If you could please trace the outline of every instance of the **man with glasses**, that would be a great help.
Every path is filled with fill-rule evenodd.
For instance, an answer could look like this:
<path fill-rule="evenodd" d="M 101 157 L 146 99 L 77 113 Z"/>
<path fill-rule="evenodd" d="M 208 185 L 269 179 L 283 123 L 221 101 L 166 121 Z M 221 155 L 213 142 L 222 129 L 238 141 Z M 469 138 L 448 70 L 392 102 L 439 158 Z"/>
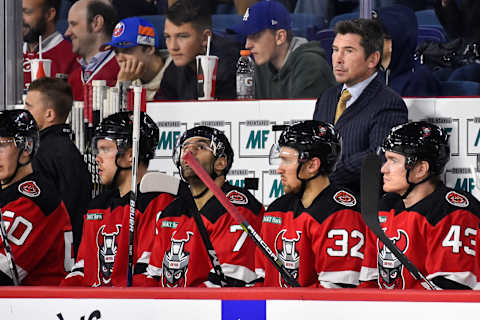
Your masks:
<path fill-rule="evenodd" d="M 173 159 L 183 180 L 188 183 L 190 190 L 179 197 L 164 210 L 157 224 L 157 232 L 148 270 L 148 276 L 154 279 L 151 284 L 166 287 L 191 287 L 246 286 L 253 285 L 257 278 L 254 268 L 256 246 L 253 242 L 214 196 L 192 169 L 182 158 L 186 152 L 190 152 L 230 200 L 245 217 L 255 230 L 259 230 L 264 208 L 246 189 L 235 187 L 226 182 L 226 176 L 233 163 L 233 150 L 226 136 L 217 129 L 205 126 L 200 126 L 187 130 L 182 136 L 175 150 Z M 221 279 L 212 269 L 212 259 L 218 259 L 225 279 Z M 213 250 L 217 253 L 215 258 L 209 258 Z"/>
<path fill-rule="evenodd" d="M 283 131 L 277 143 L 272 148 L 270 155 L 270 163 L 277 166 L 277 173 L 281 175 L 281 180 L 286 194 L 273 202 L 264 215 L 261 233 L 264 240 L 282 262 L 285 267 L 301 286 L 328 288 L 355 287 L 359 284 L 359 276 L 363 260 L 365 239 L 365 227 L 360 212 L 360 205 L 356 196 L 349 191 L 331 184 L 328 175 L 334 170 L 341 153 L 341 140 L 338 132 L 331 124 L 314 120 L 310 120 L 287 126 Z M 256 271 L 264 280 L 264 286 L 283 287 L 288 286 L 279 273 L 263 256 L 257 255 Z"/>

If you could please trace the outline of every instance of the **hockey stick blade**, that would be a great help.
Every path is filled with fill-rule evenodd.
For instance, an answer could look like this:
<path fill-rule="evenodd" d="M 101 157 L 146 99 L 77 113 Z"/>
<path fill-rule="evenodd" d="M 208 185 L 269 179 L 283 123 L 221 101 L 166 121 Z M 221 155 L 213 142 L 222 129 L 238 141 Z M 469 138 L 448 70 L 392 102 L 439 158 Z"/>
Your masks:
<path fill-rule="evenodd" d="M 177 195 L 179 190 L 180 183 L 180 179 L 157 171 L 152 171 L 146 173 L 143 177 L 140 183 L 140 192 L 144 193 L 151 192 L 164 192 L 169 193 L 173 195 Z"/>
<path fill-rule="evenodd" d="M 408 259 L 404 253 L 399 250 L 397 246 L 393 243 L 391 239 L 386 236 L 379 223 L 378 216 L 378 208 L 380 181 L 380 171 L 381 163 L 379 158 L 376 154 L 372 153 L 365 157 L 361 170 L 361 204 L 362 216 L 366 224 L 372 231 L 407 269 L 417 280 L 423 280 L 432 290 L 436 290 L 435 285 L 423 275 L 413 263 Z"/>
<path fill-rule="evenodd" d="M 182 159 L 188 163 L 193 170 L 202 181 L 212 192 L 226 210 L 241 226 L 243 230 L 247 233 L 279 272 L 287 283 L 293 287 L 300 287 L 296 279 L 291 276 L 281 261 L 268 246 L 261 237 L 248 222 L 238 209 L 228 200 L 222 190 L 215 183 L 209 175 L 193 156 L 190 152 L 186 152 Z"/>

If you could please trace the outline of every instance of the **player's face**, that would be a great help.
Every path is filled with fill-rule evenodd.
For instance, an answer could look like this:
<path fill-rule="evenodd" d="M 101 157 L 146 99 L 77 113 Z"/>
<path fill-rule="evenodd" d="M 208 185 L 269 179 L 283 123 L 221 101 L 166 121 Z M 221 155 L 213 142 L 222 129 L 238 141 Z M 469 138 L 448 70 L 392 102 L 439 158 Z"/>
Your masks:
<path fill-rule="evenodd" d="M 281 181 L 284 188 L 285 193 L 295 193 L 299 192 L 301 185 L 301 181 L 297 177 L 297 169 L 299 165 L 298 158 L 298 153 L 295 149 L 288 147 L 281 147 L 280 152 L 279 159 L 280 157 L 280 163 L 277 169 L 277 173 L 281 176 Z"/>
<path fill-rule="evenodd" d="M 250 50 L 253 55 L 256 65 L 262 65 L 268 62 L 276 57 L 276 44 L 275 35 L 276 31 L 272 32 L 269 28 L 260 32 L 248 36 L 246 42 L 246 48 Z"/>
<path fill-rule="evenodd" d="M 386 192 L 392 192 L 400 194 L 404 194 L 409 186 L 406 179 L 406 175 L 405 162 L 406 158 L 402 155 L 394 152 L 386 151 L 385 154 L 386 161 L 381 168 L 381 173 L 383 173 L 383 183 L 384 181 L 383 190 Z"/>
<path fill-rule="evenodd" d="M 333 72 L 337 82 L 346 84 L 349 87 L 366 79 L 374 73 L 376 65 L 377 65 L 379 56 L 378 52 L 372 54 L 368 57 L 365 56 L 365 49 L 360 45 L 361 37 L 359 34 L 348 33 L 346 34 L 337 34 L 334 40 L 332 47 L 333 48 L 332 57 Z"/>
<path fill-rule="evenodd" d="M 13 137 L 0 137 L 0 180 L 2 184 L 14 174 L 17 166 L 18 154 L 18 150 L 15 145 Z"/>
<path fill-rule="evenodd" d="M 37 43 L 40 35 L 44 35 L 46 31 L 46 13 L 43 7 L 44 3 L 44 0 L 23 0 L 22 6 L 23 18 L 23 29 L 24 41 L 28 43 Z"/>
<path fill-rule="evenodd" d="M 166 45 L 174 63 L 178 68 L 195 62 L 196 56 L 204 54 L 208 35 L 210 33 L 207 29 L 203 33 L 195 29 L 190 22 L 182 24 L 178 26 L 166 19 L 165 22 L 164 36 L 166 40 Z"/>
<path fill-rule="evenodd" d="M 191 152 L 194 157 L 210 175 L 213 171 L 213 166 L 215 158 L 214 159 L 213 151 L 210 145 L 211 141 L 209 139 L 201 137 L 193 137 L 186 140 L 183 144 L 181 154 L 182 158 L 185 152 Z M 182 170 L 182 174 L 184 178 L 188 181 L 192 178 L 197 178 L 196 174 L 190 166 L 182 160 L 180 160 Z"/>
<path fill-rule="evenodd" d="M 72 43 L 72 52 L 84 57 L 92 51 L 92 45 L 96 44 L 95 36 L 92 32 L 91 26 L 87 23 L 87 10 L 86 1 L 77 1 L 71 8 L 68 14 L 68 28 L 65 33 L 65 36 L 70 38 Z"/>
<path fill-rule="evenodd" d="M 46 100 L 44 94 L 39 91 L 36 90 L 32 91 L 28 91 L 27 96 L 26 94 L 25 104 L 24 108 L 30 112 L 34 118 L 40 130 L 44 129 L 46 124 L 47 112 L 47 107 Z"/>
<path fill-rule="evenodd" d="M 107 185 L 111 184 L 113 180 L 117 167 L 115 163 L 115 160 L 117 152 L 117 146 L 115 142 L 111 140 L 105 139 L 101 139 L 97 141 L 97 147 L 98 153 L 96 157 L 96 161 L 98 165 L 98 172 L 101 179 L 102 184 Z"/>

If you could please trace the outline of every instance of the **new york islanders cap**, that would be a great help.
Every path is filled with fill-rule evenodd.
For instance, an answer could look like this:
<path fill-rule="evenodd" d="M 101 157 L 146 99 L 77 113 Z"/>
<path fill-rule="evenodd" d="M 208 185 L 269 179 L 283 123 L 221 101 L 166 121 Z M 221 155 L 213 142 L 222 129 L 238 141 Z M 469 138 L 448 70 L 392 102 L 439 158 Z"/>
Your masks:
<path fill-rule="evenodd" d="M 145 19 L 138 17 L 130 17 L 122 20 L 116 25 L 113 32 L 111 41 L 102 45 L 100 50 L 108 50 L 112 47 L 123 48 L 129 48 L 142 45 L 157 47 L 159 46 L 159 41 L 158 34 L 152 24 Z"/>
<path fill-rule="evenodd" d="M 291 19 L 290 14 L 286 8 L 279 2 L 272 0 L 263 0 L 256 3 L 246 10 L 241 23 L 234 26 L 227 30 L 241 35 L 246 36 L 260 32 L 266 29 L 273 29 L 275 30 L 280 29 L 291 30 Z"/>

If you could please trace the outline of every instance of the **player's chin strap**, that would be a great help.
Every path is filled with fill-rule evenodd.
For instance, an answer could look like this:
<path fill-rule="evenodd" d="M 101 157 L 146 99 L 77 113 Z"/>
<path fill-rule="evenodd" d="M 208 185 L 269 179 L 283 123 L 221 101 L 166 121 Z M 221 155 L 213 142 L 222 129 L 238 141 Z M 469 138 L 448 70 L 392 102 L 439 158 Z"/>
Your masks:
<path fill-rule="evenodd" d="M 427 177 L 423 179 L 419 182 L 418 183 L 414 183 L 409 181 L 409 174 L 411 169 L 407 169 L 406 172 L 406 180 L 409 185 L 409 186 L 406 192 L 401 196 L 402 200 L 406 198 L 416 186 L 421 184 L 429 180 L 431 176 L 430 172 Z"/>
<path fill-rule="evenodd" d="M 306 187 L 307 182 L 314 179 L 320 175 L 320 173 L 318 170 L 316 174 L 309 178 L 305 179 L 300 178 L 299 174 L 302 167 L 306 162 L 302 162 L 297 168 L 297 179 L 301 181 L 301 184 L 300 191 L 296 194 L 300 197 L 298 198 L 302 198 Z"/>
<path fill-rule="evenodd" d="M 117 168 L 116 170 L 113 178 L 111 184 L 112 187 L 116 187 L 117 185 L 117 181 L 119 173 L 122 170 L 129 170 L 133 167 L 131 165 L 128 167 L 123 167 L 119 165 L 118 161 L 119 157 L 123 155 L 125 153 L 121 152 L 117 152 L 116 156 L 115 157 L 115 164 Z"/>
<path fill-rule="evenodd" d="M 17 165 L 13 174 L 2 183 L 3 185 L 7 185 L 14 179 L 18 172 L 19 168 L 27 165 L 32 162 L 32 157 L 29 157 L 29 160 L 25 163 L 24 164 L 20 163 L 20 159 L 21 155 L 24 150 L 23 148 L 22 150 L 18 152 L 17 161 Z"/>

